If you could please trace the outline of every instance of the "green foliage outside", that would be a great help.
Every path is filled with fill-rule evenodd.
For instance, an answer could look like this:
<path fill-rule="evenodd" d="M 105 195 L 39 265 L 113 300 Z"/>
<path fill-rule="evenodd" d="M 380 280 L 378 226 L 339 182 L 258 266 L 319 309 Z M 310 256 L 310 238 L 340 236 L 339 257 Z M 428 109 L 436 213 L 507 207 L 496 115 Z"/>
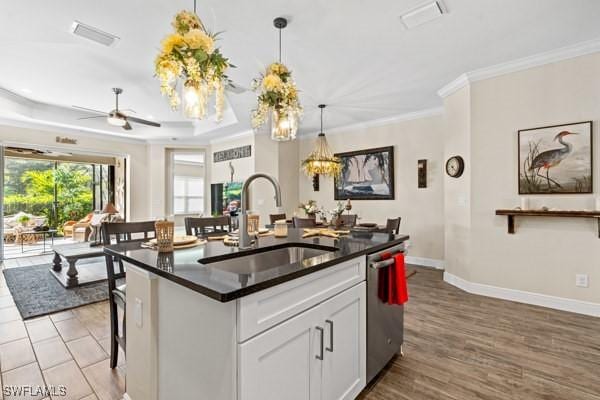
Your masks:
<path fill-rule="evenodd" d="M 6 158 L 5 181 L 4 216 L 13 215 L 21 211 L 35 215 L 44 215 L 47 219 L 47 225 L 60 228 L 67 220 L 78 220 L 82 218 L 93 210 L 92 181 L 92 170 L 90 165 L 71 163 L 59 163 L 55 170 L 53 162 L 34 160 Z M 55 219 L 53 211 L 53 205 L 56 187 L 57 210 Z"/>

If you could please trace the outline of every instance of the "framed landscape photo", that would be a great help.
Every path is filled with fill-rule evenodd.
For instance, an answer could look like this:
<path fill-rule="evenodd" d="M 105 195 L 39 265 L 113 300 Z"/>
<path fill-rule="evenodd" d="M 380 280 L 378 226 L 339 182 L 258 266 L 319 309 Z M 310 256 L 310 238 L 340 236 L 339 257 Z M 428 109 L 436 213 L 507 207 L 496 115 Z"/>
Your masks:
<path fill-rule="evenodd" d="M 334 154 L 341 159 L 342 169 L 340 176 L 335 178 L 334 191 L 334 200 L 394 200 L 394 158 L 393 145 L 388 147 L 376 148 L 350 152 Z"/>
<path fill-rule="evenodd" d="M 519 194 L 586 194 L 593 193 L 593 158 L 592 121 L 582 122 L 520 130 L 518 132 L 518 148 Z"/>

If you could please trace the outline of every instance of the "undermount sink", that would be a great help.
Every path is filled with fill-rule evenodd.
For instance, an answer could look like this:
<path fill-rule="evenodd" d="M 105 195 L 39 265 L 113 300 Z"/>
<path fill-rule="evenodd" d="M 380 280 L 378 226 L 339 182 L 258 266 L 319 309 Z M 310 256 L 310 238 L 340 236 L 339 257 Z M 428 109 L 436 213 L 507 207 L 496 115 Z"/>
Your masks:
<path fill-rule="evenodd" d="M 302 263 L 302 265 L 307 267 L 326 261 L 323 257 L 333 253 L 337 249 L 333 247 L 321 246 L 303 246 L 296 244 L 272 249 L 267 248 L 249 252 L 240 252 L 230 256 L 225 259 L 216 257 L 201 259 L 198 261 L 203 264 L 210 264 L 211 267 L 240 274 L 251 274 L 295 263 Z"/>

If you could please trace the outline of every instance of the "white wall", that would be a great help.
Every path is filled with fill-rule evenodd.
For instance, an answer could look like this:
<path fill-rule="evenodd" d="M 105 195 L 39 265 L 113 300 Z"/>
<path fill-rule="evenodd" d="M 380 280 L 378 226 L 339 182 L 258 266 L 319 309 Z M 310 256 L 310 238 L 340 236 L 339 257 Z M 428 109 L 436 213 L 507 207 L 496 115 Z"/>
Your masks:
<path fill-rule="evenodd" d="M 388 146 L 394 146 L 395 158 L 395 200 L 360 200 L 352 201 L 353 208 L 352 213 L 358 214 L 362 222 L 375 222 L 384 225 L 387 218 L 402 217 L 401 232 L 411 235 L 411 256 L 440 260 L 444 260 L 444 199 L 442 170 L 443 166 L 443 149 L 444 119 L 442 114 L 423 118 L 398 122 L 383 126 L 376 126 L 345 131 L 341 130 L 327 136 L 328 143 L 334 152 L 343 152 Z M 299 180 L 299 200 L 304 203 L 311 198 L 327 209 L 333 208 L 336 203 L 333 192 L 333 178 L 320 177 L 320 191 L 314 192 L 312 186 L 312 179 L 301 173 Z M 417 183 L 417 163 L 419 159 L 428 159 L 428 188 L 419 189 Z M 300 139 L 300 160 L 304 160 L 313 149 L 315 137 Z M 301 210 L 296 211 L 302 215 Z"/>
<path fill-rule="evenodd" d="M 471 261 L 470 252 L 471 217 L 470 208 L 472 194 L 471 189 L 471 120 L 470 116 L 471 106 L 470 87 L 464 87 L 444 100 L 444 133 L 443 137 L 444 147 L 444 160 L 457 155 L 462 156 L 465 161 L 465 169 L 462 176 L 458 178 L 449 177 L 444 171 L 444 193 L 445 265 L 445 269 L 449 272 L 460 276 L 467 280 L 470 275 L 469 265 Z"/>
<path fill-rule="evenodd" d="M 234 181 L 244 181 L 246 178 L 254 173 L 255 152 L 254 139 L 254 135 L 250 133 L 245 135 L 227 140 L 220 141 L 211 143 L 210 150 L 207 154 L 207 165 L 210 166 L 210 183 L 224 183 L 230 181 L 230 174 L 229 161 L 235 169 Z M 213 154 L 216 152 L 238 147 L 245 146 L 249 144 L 252 148 L 250 157 L 214 163 L 213 160 Z"/>
<path fill-rule="evenodd" d="M 267 135 L 263 133 L 251 133 L 224 141 L 219 141 L 211 144 L 210 159 L 210 183 L 228 182 L 230 178 L 229 161 L 214 163 L 212 156 L 215 152 L 247 145 L 252 145 L 252 156 L 246 158 L 231 160 L 235 172 L 234 181 L 243 181 L 256 172 L 266 173 L 275 177 L 280 183 L 282 195 L 282 207 L 284 212 L 291 216 L 298 203 L 298 173 L 299 169 L 298 152 L 298 141 L 288 142 L 275 142 Z M 261 179 L 254 182 L 250 188 L 251 195 L 249 205 L 251 211 L 260 215 L 260 220 L 263 225 L 269 223 L 269 214 L 278 213 L 274 199 L 274 191 L 271 184 Z"/>
<path fill-rule="evenodd" d="M 127 155 L 127 165 L 130 173 L 127 179 L 127 192 L 129 196 L 129 203 L 127 207 L 128 217 L 131 221 L 147 219 L 150 215 L 150 203 L 148 199 L 148 191 L 150 187 L 150 177 L 148 172 L 146 144 L 142 142 L 116 140 L 109 137 L 102 137 L 95 135 L 57 132 L 0 125 L 0 142 L 28 145 L 48 146 L 74 152 L 84 152 Z M 77 145 L 60 144 L 55 141 L 56 136 L 66 136 L 77 140 Z"/>
<path fill-rule="evenodd" d="M 517 218 L 516 235 L 506 233 L 506 217 L 494 216 L 496 208 L 512 208 L 519 205 L 517 157 L 517 131 L 521 129 L 590 120 L 594 121 L 594 174 L 596 196 L 600 169 L 598 145 L 598 124 L 600 117 L 600 53 L 589 55 L 477 82 L 471 85 L 471 229 L 471 257 L 467 279 L 473 282 L 584 301 L 600 303 L 600 242 L 596 220 L 552 218 Z M 594 195 L 531 195 L 531 207 L 547 206 L 563 209 L 594 209 Z M 589 274 L 590 288 L 575 288 L 575 273 Z"/>

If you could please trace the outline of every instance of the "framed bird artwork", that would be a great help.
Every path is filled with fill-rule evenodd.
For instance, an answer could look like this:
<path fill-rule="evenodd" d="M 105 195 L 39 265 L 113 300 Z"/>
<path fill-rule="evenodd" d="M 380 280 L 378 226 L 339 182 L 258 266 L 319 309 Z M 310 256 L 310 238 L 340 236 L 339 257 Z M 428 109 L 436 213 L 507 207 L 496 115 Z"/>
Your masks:
<path fill-rule="evenodd" d="M 519 194 L 588 194 L 593 193 L 593 156 L 592 121 L 518 130 Z"/>

